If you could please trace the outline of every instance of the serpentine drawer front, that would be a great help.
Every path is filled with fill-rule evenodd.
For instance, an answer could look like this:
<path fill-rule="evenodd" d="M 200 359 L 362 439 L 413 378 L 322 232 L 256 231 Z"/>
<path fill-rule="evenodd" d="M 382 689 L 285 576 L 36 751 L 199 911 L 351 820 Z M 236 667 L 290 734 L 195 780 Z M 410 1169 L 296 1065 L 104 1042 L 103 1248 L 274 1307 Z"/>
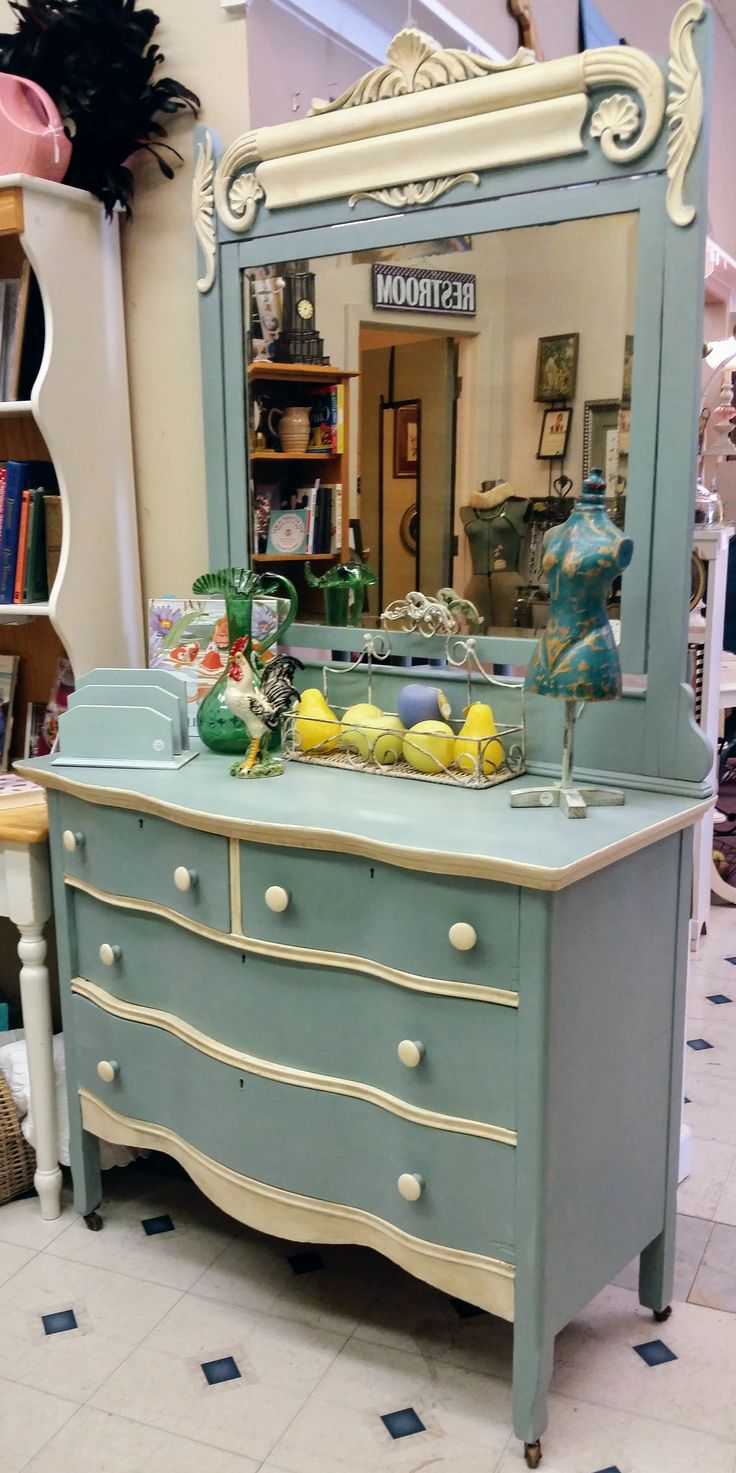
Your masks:
<path fill-rule="evenodd" d="M 364 1084 L 422 1109 L 512 1129 L 515 1123 L 515 1063 L 517 1008 L 433 994 L 352 972 L 253 954 L 193 934 L 165 919 L 109 905 L 78 891 L 74 896 L 77 974 L 124 1003 L 159 1011 L 238 1051 L 296 1069 Z"/>
<path fill-rule="evenodd" d="M 116 1018 L 77 995 L 71 1009 L 75 1030 L 76 1084 L 122 1115 L 164 1126 L 207 1156 L 243 1175 L 293 1193 L 362 1209 L 421 1239 L 489 1257 L 512 1260 L 516 1152 L 512 1146 L 413 1123 L 359 1100 L 312 1089 L 298 1089 L 247 1074 L 207 1056 L 167 1032 Z"/>
<path fill-rule="evenodd" d="M 203 833 L 151 816 L 141 816 L 130 810 L 98 806 L 61 794 L 59 815 L 65 874 L 87 882 L 108 893 L 146 899 L 165 906 L 224 932 L 230 929 L 228 845 L 225 837 Z"/>
<path fill-rule="evenodd" d="M 320 853 L 318 863 L 313 852 L 259 845 L 240 845 L 243 928 L 247 936 L 309 950 L 348 954 L 415 975 L 510 988 L 518 984 L 519 922 L 519 889 L 503 884 L 414 871 L 347 855 Z"/>

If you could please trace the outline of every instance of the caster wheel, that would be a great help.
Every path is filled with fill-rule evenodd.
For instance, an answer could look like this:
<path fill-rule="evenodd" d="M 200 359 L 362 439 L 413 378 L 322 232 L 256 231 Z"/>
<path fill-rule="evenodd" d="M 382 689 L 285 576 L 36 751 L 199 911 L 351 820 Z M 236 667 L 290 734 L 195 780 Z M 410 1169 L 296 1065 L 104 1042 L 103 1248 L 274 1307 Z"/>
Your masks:
<path fill-rule="evenodd" d="M 84 1220 L 87 1227 L 90 1231 L 97 1232 L 103 1228 L 103 1220 L 99 1213 L 95 1210 L 85 1215 Z"/>
<path fill-rule="evenodd" d="M 524 1455 L 527 1466 L 532 1469 L 537 1469 L 541 1463 L 542 1455 L 541 1442 L 537 1441 L 533 1443 L 525 1443 L 524 1448 Z"/>
<path fill-rule="evenodd" d="M 672 1313 L 672 1306 L 668 1306 L 660 1311 L 654 1311 L 653 1314 L 654 1320 L 658 1323 L 664 1323 L 669 1319 Z"/>

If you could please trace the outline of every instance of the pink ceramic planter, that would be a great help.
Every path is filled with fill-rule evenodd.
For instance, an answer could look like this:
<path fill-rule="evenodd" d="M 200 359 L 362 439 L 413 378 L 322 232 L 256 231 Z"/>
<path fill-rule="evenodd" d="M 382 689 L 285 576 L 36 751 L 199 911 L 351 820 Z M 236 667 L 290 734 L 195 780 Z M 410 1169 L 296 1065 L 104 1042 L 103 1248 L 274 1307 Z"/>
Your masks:
<path fill-rule="evenodd" d="M 67 170 L 71 153 L 71 142 L 64 131 L 60 115 L 51 99 L 41 87 L 22 77 L 0 74 L 0 175 L 20 173 L 61 183 Z"/>

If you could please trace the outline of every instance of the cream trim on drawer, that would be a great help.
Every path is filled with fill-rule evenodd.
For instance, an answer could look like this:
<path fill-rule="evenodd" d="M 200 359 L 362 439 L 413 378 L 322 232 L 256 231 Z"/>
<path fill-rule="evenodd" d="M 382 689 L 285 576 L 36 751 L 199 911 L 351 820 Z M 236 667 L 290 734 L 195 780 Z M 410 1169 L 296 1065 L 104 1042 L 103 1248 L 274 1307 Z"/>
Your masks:
<path fill-rule="evenodd" d="M 72 992 L 88 1000 L 110 1015 L 135 1023 L 158 1028 L 176 1037 L 200 1052 L 240 1071 L 285 1084 L 357 1098 L 418 1124 L 446 1131 L 482 1137 L 515 1147 L 517 1143 L 517 1132 L 511 1129 L 444 1114 L 411 1104 L 372 1085 L 315 1073 L 252 1056 L 213 1039 L 188 1023 L 165 1011 L 122 1001 L 97 985 L 81 977 L 73 977 Z"/>
<path fill-rule="evenodd" d="M 89 882 L 68 875 L 63 878 L 66 885 L 81 891 L 102 903 L 158 916 L 204 937 L 240 950 L 247 950 L 255 954 L 345 970 L 359 971 L 407 989 L 461 998 L 515 1008 L 519 1005 L 518 993 L 511 990 L 425 977 L 403 972 L 364 958 L 263 941 L 240 934 L 222 932 L 159 903 L 104 892 Z"/>
<path fill-rule="evenodd" d="M 240 859 L 241 849 L 240 841 L 231 838 L 228 841 L 229 855 L 231 929 L 234 934 L 242 934 L 242 900 Z"/>
<path fill-rule="evenodd" d="M 84 1088 L 78 1088 L 84 1129 L 110 1142 L 163 1151 L 176 1159 L 208 1197 L 231 1216 L 261 1231 L 284 1238 L 310 1242 L 357 1243 L 379 1251 L 413 1275 L 450 1294 L 512 1322 L 514 1317 L 514 1265 L 418 1239 L 364 1210 L 298 1195 L 244 1176 L 206 1156 L 168 1128 L 122 1115 L 102 1103 Z"/>

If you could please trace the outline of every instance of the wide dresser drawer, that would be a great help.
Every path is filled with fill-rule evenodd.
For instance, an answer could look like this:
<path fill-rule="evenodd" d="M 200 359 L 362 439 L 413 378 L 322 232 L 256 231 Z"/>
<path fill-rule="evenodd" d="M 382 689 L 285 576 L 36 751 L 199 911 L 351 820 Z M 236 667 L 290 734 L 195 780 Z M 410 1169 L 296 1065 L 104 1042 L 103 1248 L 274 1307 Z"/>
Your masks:
<path fill-rule="evenodd" d="M 368 1097 L 400 1113 L 402 1103 L 419 1110 L 513 1131 L 516 1117 L 515 1082 L 517 1008 L 435 993 L 330 966 L 256 954 L 194 934 L 161 917 L 110 905 L 78 891 L 74 897 L 76 947 L 75 972 L 125 1005 L 153 1010 L 185 1033 L 193 1031 L 247 1055 L 285 1067 L 369 1087 Z"/>
<path fill-rule="evenodd" d="M 64 873 L 111 894 L 149 900 L 216 929 L 230 931 L 229 855 L 227 839 L 129 810 L 91 804 L 63 794 L 59 796 L 56 822 L 60 830 Z"/>
<path fill-rule="evenodd" d="M 511 1146 L 473 1136 L 425 1128 L 361 1101 L 313 1089 L 300 1089 L 252 1076 L 211 1058 L 164 1030 L 118 1019 L 78 995 L 72 999 L 76 1084 L 119 1114 L 162 1126 L 209 1158 L 244 1176 L 279 1189 L 366 1212 L 417 1238 L 463 1251 L 512 1261 L 516 1150 Z"/>
<path fill-rule="evenodd" d="M 357 957 L 389 969 L 414 975 L 509 989 L 518 986 L 520 899 L 518 888 L 491 882 L 417 871 L 347 855 L 259 845 L 240 845 L 242 925 L 247 937 L 282 946 Z"/>

